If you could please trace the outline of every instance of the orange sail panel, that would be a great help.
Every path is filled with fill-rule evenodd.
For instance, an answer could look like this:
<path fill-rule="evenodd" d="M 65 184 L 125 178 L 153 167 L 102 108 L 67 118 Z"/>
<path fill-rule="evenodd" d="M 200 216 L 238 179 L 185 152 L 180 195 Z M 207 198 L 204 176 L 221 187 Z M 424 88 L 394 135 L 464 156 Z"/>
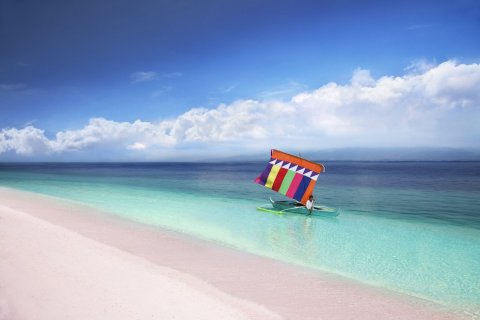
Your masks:
<path fill-rule="evenodd" d="M 278 150 L 272 150 L 270 160 L 265 169 L 255 180 L 255 182 L 298 201 L 305 204 L 309 197 L 312 193 L 318 177 L 320 173 L 324 171 L 324 166 Z"/>

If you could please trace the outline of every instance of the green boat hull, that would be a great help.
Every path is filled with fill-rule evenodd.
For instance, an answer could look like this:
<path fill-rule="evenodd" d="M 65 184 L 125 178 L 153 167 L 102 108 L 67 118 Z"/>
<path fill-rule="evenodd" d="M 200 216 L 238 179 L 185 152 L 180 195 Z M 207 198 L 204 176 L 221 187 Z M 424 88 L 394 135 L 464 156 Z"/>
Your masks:
<path fill-rule="evenodd" d="M 271 207 L 268 206 L 258 207 L 257 210 L 281 215 L 288 214 L 297 214 L 317 216 L 323 217 L 335 217 L 339 215 L 339 211 L 338 208 L 329 207 L 325 206 L 315 206 L 311 213 L 309 211 L 304 205 L 298 202 L 292 201 L 275 201 L 270 199 L 271 203 Z"/>

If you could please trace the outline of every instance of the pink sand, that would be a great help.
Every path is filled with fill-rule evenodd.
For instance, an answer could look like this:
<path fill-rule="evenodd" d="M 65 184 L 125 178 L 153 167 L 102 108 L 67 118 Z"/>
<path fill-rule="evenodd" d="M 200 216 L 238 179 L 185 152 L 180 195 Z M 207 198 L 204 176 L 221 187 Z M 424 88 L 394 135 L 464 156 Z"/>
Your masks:
<path fill-rule="evenodd" d="M 412 297 L 359 283 L 333 275 L 300 267 L 242 252 L 213 243 L 129 221 L 78 204 L 39 195 L 0 187 L 0 320 L 31 319 L 427 319 L 463 319 L 462 315 L 439 305 Z"/>

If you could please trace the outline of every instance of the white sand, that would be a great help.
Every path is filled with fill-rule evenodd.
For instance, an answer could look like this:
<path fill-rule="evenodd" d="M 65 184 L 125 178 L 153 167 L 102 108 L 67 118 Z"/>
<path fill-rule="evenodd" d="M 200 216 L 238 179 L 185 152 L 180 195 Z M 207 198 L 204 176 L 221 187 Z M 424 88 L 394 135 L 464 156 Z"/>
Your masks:
<path fill-rule="evenodd" d="M 153 264 L 146 260 L 117 249 L 92 240 L 24 213 L 0 205 L 0 280 L 3 296 L 0 300 L 0 319 L 209 319 L 275 319 L 274 314 L 254 305 L 228 296 L 209 285 L 179 272 Z"/>
<path fill-rule="evenodd" d="M 167 231 L 134 223 L 82 206 L 35 194 L 0 187 L 0 320 L 47 319 L 277 319 L 453 319 L 468 318 L 438 305 L 408 296 L 368 286 L 331 275 L 252 255 Z"/>

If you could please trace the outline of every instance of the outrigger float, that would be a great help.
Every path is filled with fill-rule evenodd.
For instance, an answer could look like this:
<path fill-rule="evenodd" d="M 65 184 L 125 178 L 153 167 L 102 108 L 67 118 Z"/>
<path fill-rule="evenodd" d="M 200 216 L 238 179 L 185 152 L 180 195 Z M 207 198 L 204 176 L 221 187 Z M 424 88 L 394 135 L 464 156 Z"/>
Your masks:
<path fill-rule="evenodd" d="M 279 214 L 310 214 L 316 216 L 338 216 L 339 212 L 337 208 L 315 205 L 312 209 L 311 213 L 305 206 L 309 196 L 313 194 L 314 187 L 320 174 L 326 170 L 323 165 L 280 151 L 271 149 L 271 157 L 264 171 L 255 180 L 255 182 L 287 197 L 293 200 L 283 200 L 275 201 L 270 197 L 270 206 L 266 206 L 258 207 L 257 210 Z"/>

